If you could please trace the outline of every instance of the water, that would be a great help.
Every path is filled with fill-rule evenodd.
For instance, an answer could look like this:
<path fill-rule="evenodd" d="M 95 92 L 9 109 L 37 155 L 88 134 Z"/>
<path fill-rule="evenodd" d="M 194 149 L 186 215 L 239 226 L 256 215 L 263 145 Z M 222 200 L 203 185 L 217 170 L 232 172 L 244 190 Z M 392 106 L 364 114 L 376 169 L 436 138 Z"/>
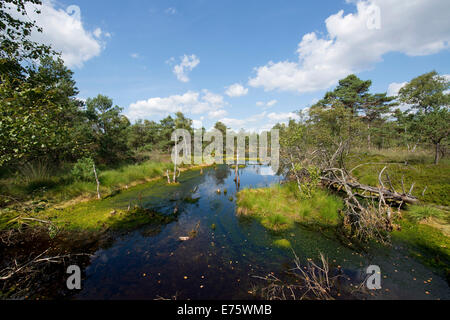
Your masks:
<path fill-rule="evenodd" d="M 266 283 L 256 277 L 273 273 L 278 276 L 293 266 L 293 251 L 278 248 L 272 243 L 277 239 L 286 238 L 290 241 L 297 255 L 304 261 L 308 258 L 317 259 L 319 252 L 326 254 L 332 267 L 341 266 L 350 279 L 349 283 L 360 283 L 365 277 L 364 270 L 371 264 L 379 264 L 385 278 L 381 281 L 384 289 L 366 298 L 421 298 L 450 298 L 448 286 L 445 281 L 414 260 L 406 257 L 406 250 L 401 248 L 388 249 L 363 256 L 320 234 L 298 227 L 282 235 L 269 232 L 256 221 L 238 218 L 235 213 L 236 209 L 235 197 L 237 190 L 234 180 L 234 170 L 225 165 L 206 169 L 202 176 L 198 171 L 182 174 L 179 185 L 161 189 L 159 193 L 143 185 L 120 195 L 115 199 L 117 208 L 126 208 L 131 201 L 140 201 L 143 206 L 168 214 L 173 213 L 176 207 L 180 215 L 176 221 L 164 226 L 146 226 L 117 238 L 111 246 L 97 251 L 85 271 L 85 278 L 82 291 L 73 298 L 78 299 L 161 299 L 255 299 L 253 291 Z M 262 188 L 280 182 L 282 178 L 265 166 L 249 165 L 245 168 L 240 168 L 241 188 Z M 180 241 L 179 237 L 187 236 L 198 225 L 197 236 L 189 241 Z M 422 284 L 429 278 L 433 279 L 432 284 Z M 425 291 L 432 292 L 428 296 Z"/>

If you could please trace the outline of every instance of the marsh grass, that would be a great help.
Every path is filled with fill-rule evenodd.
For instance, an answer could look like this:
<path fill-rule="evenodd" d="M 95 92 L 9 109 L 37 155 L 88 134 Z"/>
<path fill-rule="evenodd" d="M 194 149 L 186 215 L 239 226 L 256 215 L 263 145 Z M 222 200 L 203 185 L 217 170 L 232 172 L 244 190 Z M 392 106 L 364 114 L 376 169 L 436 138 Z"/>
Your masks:
<path fill-rule="evenodd" d="M 35 163 L 24 166 L 21 170 L 19 176 L 6 178 L 0 181 L 0 193 L 21 201 L 25 201 L 33 199 L 37 197 L 51 200 L 55 202 L 66 201 L 78 197 L 93 197 L 96 193 L 96 184 L 92 182 L 75 180 L 71 175 L 69 168 L 62 168 L 58 170 L 53 169 L 44 163 Z M 118 189 L 148 181 L 155 178 L 162 177 L 167 169 L 172 170 L 172 164 L 169 162 L 160 162 L 148 161 L 140 164 L 126 165 L 115 169 L 99 170 L 100 190 L 101 194 L 106 196 L 114 192 Z"/>
<path fill-rule="evenodd" d="M 422 202 L 446 206 L 450 206 L 450 177 L 448 173 L 450 170 L 450 160 L 444 157 L 438 165 L 433 165 L 433 157 L 428 153 L 419 150 L 413 153 L 404 150 L 395 149 L 391 150 L 364 152 L 350 155 L 345 163 L 348 170 L 352 169 L 358 165 L 363 164 L 353 171 L 352 173 L 361 183 L 373 186 L 378 186 L 378 175 L 384 166 L 387 166 L 387 172 L 396 191 L 401 193 L 403 192 L 401 182 L 403 176 L 405 191 L 408 192 L 412 184 L 415 183 L 412 194 Z M 382 180 L 387 180 L 384 176 Z"/>
<path fill-rule="evenodd" d="M 416 205 L 409 208 L 408 209 L 408 218 L 413 221 L 418 222 L 432 218 L 438 219 L 443 221 L 444 222 L 450 223 L 450 214 L 445 212 L 444 211 L 430 206 L 422 205 Z"/>
<path fill-rule="evenodd" d="M 237 194 L 238 215 L 251 216 L 259 220 L 264 227 L 273 231 L 284 231 L 292 228 L 296 223 L 300 223 L 308 225 L 327 226 L 338 226 L 340 219 L 339 213 L 343 208 L 343 202 L 337 197 L 321 189 L 315 189 L 312 194 L 311 198 L 301 198 L 298 193 L 295 183 L 290 183 L 283 185 L 275 185 L 269 188 L 257 189 L 244 189 Z"/>

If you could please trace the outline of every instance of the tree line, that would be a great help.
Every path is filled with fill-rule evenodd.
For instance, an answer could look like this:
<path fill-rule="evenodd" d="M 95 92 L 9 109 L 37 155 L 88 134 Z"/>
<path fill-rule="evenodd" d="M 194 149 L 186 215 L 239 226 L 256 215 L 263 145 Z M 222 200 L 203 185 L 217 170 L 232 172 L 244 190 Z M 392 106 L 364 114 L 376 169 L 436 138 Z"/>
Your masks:
<path fill-rule="evenodd" d="M 300 121 L 291 120 L 288 124 L 276 124 L 276 128 L 280 129 L 281 144 L 288 157 L 292 156 L 294 152 L 305 152 L 310 146 L 321 146 L 330 150 L 336 149 L 341 143 L 346 142 L 348 151 L 353 148 L 369 150 L 374 149 L 400 148 L 414 151 L 418 146 L 433 150 L 435 165 L 444 156 L 449 144 L 450 120 L 449 108 L 450 104 L 450 83 L 446 77 L 441 76 L 435 71 L 431 71 L 413 79 L 400 89 L 398 96 L 389 97 L 386 93 L 370 93 L 371 81 L 359 79 L 356 75 L 350 75 L 340 81 L 334 90 L 327 92 L 322 99 L 310 107 L 307 112 L 299 111 Z"/>

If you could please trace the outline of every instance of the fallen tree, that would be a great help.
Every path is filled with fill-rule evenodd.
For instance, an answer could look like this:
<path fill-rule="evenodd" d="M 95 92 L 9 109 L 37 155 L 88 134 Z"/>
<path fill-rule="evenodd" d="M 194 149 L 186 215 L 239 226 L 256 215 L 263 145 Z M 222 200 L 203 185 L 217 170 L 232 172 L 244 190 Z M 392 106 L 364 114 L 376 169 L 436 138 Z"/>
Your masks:
<path fill-rule="evenodd" d="M 401 203 L 416 204 L 420 201 L 417 198 L 411 195 L 414 184 L 412 186 L 409 192 L 406 192 L 400 193 L 395 190 L 390 182 L 390 189 L 387 189 L 384 185 L 381 179 L 382 174 L 386 168 L 386 166 L 380 173 L 379 177 L 380 187 L 375 187 L 362 184 L 342 169 L 336 168 L 323 169 L 324 174 L 321 178 L 322 183 L 328 187 L 339 190 L 347 186 L 356 191 L 354 195 L 364 198 L 380 200 L 380 193 L 385 201 L 393 201 Z"/>
<path fill-rule="evenodd" d="M 342 192 L 345 205 L 344 218 L 344 224 L 351 227 L 350 238 L 357 238 L 363 241 L 375 239 L 384 243 L 389 243 L 389 233 L 396 227 L 392 222 L 395 207 L 399 209 L 405 204 L 416 204 L 420 201 L 412 194 L 414 182 L 407 193 L 402 179 L 401 184 L 403 192 L 396 192 L 385 167 L 379 173 L 377 186 L 366 185 L 359 182 L 351 173 L 357 168 L 365 164 L 361 164 L 351 170 L 347 170 L 345 166 L 345 154 L 349 141 L 342 141 L 333 148 L 320 146 L 312 150 L 295 146 L 283 149 L 282 165 L 286 170 L 289 178 L 296 181 L 301 194 L 307 194 L 306 189 L 313 188 L 318 182 L 329 188 Z M 314 172 L 319 172 L 318 178 Z"/>

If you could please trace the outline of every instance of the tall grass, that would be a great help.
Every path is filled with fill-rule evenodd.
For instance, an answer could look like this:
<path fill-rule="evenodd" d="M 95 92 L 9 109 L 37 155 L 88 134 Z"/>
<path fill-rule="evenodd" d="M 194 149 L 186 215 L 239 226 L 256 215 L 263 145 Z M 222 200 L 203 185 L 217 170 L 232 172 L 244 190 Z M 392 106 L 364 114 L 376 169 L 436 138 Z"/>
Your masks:
<path fill-rule="evenodd" d="M 238 193 L 238 214 L 243 215 L 252 216 L 258 219 L 264 227 L 274 231 L 280 231 L 289 229 L 293 226 L 295 222 L 307 224 L 334 226 L 339 223 L 339 213 L 343 206 L 342 200 L 326 191 L 318 189 L 314 190 L 311 198 L 307 199 L 299 197 L 297 188 L 295 183 L 289 183 L 283 186 L 275 185 L 269 188 L 259 189 L 244 189 Z"/>
<path fill-rule="evenodd" d="M 53 200 L 57 202 L 68 200 L 81 196 L 89 197 L 96 194 L 96 186 L 95 182 L 77 181 L 71 176 L 70 168 L 65 168 L 64 172 L 58 172 L 53 168 L 44 162 L 29 163 L 20 168 L 19 175 L 14 177 L 7 178 L 0 181 L 0 188 L 1 194 L 9 196 L 22 201 L 38 197 Z M 168 162 L 147 161 L 143 163 L 134 165 L 128 165 L 114 169 L 100 171 L 99 177 L 102 195 L 106 195 L 118 189 L 134 183 L 144 182 L 152 178 L 162 177 L 167 169 L 173 170 L 173 165 Z"/>
<path fill-rule="evenodd" d="M 419 150 L 413 153 L 398 149 L 392 149 L 388 150 L 374 150 L 370 152 L 363 153 L 351 154 L 347 161 L 346 165 L 348 169 L 361 165 L 351 173 L 362 183 L 374 186 L 379 185 L 378 176 L 383 167 L 387 166 L 387 172 L 396 191 L 403 193 L 401 181 L 404 181 L 405 192 L 409 191 L 411 184 L 415 184 L 412 194 L 417 197 L 420 201 L 427 203 L 433 203 L 446 206 L 450 206 L 450 197 L 447 196 L 450 192 L 450 178 L 448 174 L 450 171 L 450 160 L 446 158 L 442 159 L 438 165 L 434 165 L 433 160 L 433 155 L 424 151 Z M 387 180 L 384 176 L 382 180 Z"/>
<path fill-rule="evenodd" d="M 412 220 L 417 222 L 431 218 L 435 218 L 446 221 L 450 222 L 450 218 L 448 214 L 443 211 L 436 208 L 424 205 L 413 205 L 415 206 L 411 206 L 408 210 L 408 217 Z"/>
<path fill-rule="evenodd" d="M 171 170 L 174 166 L 170 163 L 166 163 L 156 162 L 149 161 L 141 164 L 135 165 L 130 165 L 122 167 L 116 170 L 109 170 L 101 172 L 99 178 L 102 185 L 111 187 L 114 186 L 125 185 L 135 181 L 143 181 L 147 179 L 162 176 L 167 169 Z"/>

